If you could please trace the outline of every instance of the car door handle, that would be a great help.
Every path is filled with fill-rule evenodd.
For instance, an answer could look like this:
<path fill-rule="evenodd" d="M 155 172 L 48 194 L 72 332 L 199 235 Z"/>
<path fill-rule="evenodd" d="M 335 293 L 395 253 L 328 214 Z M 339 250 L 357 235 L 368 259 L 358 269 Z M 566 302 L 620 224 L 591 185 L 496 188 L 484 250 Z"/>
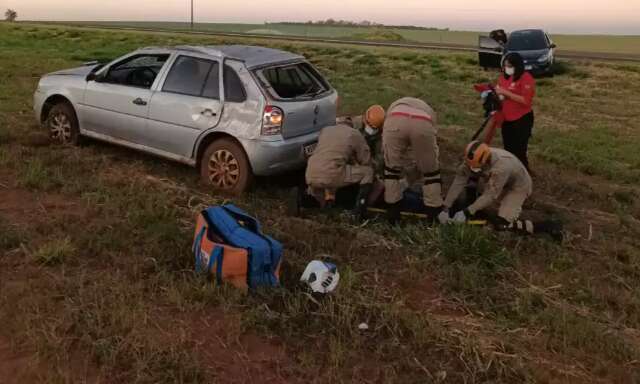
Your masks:
<path fill-rule="evenodd" d="M 217 113 L 213 112 L 214 111 L 208 108 L 201 111 L 201 115 L 209 115 L 207 116 L 213 117 L 217 116 Z"/>
<path fill-rule="evenodd" d="M 141 106 L 146 106 L 147 104 L 148 103 L 144 100 L 140 98 L 137 98 L 131 102 L 133 102 L 133 104 Z"/>

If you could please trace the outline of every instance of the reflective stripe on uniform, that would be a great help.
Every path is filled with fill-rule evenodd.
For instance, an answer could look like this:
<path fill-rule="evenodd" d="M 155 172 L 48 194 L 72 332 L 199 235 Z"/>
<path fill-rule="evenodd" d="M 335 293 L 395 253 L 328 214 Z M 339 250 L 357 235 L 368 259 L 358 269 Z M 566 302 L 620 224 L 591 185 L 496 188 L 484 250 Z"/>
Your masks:
<path fill-rule="evenodd" d="M 440 170 L 436 170 L 436 171 L 425 173 L 423 176 L 425 179 L 424 185 L 438 184 L 442 184 L 441 174 Z"/>
<path fill-rule="evenodd" d="M 439 178 L 441 171 L 439 170 L 437 170 L 433 172 L 425 173 L 423 176 L 426 178 L 430 178 L 438 176 Z"/>
<path fill-rule="evenodd" d="M 392 111 L 391 116 L 398 117 L 404 117 L 412 119 L 423 120 L 431 122 L 433 121 L 432 117 L 428 115 L 416 115 L 404 112 L 393 112 Z"/>
<path fill-rule="evenodd" d="M 390 168 L 386 166 L 384 168 L 384 179 L 387 180 L 398 180 L 402 179 L 402 171 L 397 169 L 391 168 Z"/>
<path fill-rule="evenodd" d="M 433 184 L 442 184 L 442 179 L 440 178 L 436 179 L 428 180 L 425 180 L 424 184 L 425 186 Z"/>

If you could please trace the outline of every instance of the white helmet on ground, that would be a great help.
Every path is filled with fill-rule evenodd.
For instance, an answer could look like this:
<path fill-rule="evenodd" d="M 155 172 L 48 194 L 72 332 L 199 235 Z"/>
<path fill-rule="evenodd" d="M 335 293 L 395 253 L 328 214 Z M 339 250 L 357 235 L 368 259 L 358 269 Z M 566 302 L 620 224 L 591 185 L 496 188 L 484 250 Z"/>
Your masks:
<path fill-rule="evenodd" d="M 335 265 L 334 264 L 317 260 L 315 260 L 309 263 L 301 277 L 300 281 L 307 283 L 313 292 L 320 293 L 328 293 L 333 291 L 337 287 L 340 276 Z"/>

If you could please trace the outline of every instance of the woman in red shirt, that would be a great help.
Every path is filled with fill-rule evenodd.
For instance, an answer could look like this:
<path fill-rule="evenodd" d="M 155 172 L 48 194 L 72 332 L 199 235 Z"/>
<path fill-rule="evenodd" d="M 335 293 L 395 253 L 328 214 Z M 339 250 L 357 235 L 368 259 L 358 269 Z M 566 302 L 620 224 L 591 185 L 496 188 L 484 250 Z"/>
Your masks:
<path fill-rule="evenodd" d="M 503 74 L 498 80 L 496 90 L 502 101 L 502 112 L 505 120 L 502 126 L 502 134 L 504 149 L 514 154 L 529 171 L 529 166 L 527 153 L 529 140 L 531 136 L 534 123 L 534 114 L 532 108 L 535 91 L 535 81 L 532 75 L 525 71 L 524 61 L 521 55 L 517 53 L 510 53 L 505 58 L 503 64 Z"/>

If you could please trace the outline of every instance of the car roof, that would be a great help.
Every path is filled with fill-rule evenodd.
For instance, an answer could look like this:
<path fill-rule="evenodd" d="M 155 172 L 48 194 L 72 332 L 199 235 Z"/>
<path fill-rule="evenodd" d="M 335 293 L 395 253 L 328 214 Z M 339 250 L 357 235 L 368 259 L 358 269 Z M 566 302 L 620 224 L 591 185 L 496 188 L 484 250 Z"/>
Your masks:
<path fill-rule="evenodd" d="M 221 57 L 243 61 L 248 69 L 279 63 L 304 60 L 303 56 L 286 51 L 257 46 L 239 45 L 218 45 L 216 46 L 180 46 L 160 48 L 161 47 L 151 47 L 143 48 L 143 50 L 165 49 L 173 51 L 178 51 L 193 52 L 208 55 L 214 57 Z"/>
<path fill-rule="evenodd" d="M 213 46 L 210 48 L 218 49 L 227 57 L 239 60 L 244 61 L 246 66 L 250 68 L 261 66 L 268 64 L 288 61 L 303 60 L 303 56 L 289 52 L 270 48 L 256 46 L 234 45 L 227 45 L 223 46 Z"/>
<path fill-rule="evenodd" d="M 523 29 L 525 30 L 520 30 L 512 31 L 510 35 L 524 34 L 535 33 L 544 34 L 544 31 L 541 29 Z"/>

